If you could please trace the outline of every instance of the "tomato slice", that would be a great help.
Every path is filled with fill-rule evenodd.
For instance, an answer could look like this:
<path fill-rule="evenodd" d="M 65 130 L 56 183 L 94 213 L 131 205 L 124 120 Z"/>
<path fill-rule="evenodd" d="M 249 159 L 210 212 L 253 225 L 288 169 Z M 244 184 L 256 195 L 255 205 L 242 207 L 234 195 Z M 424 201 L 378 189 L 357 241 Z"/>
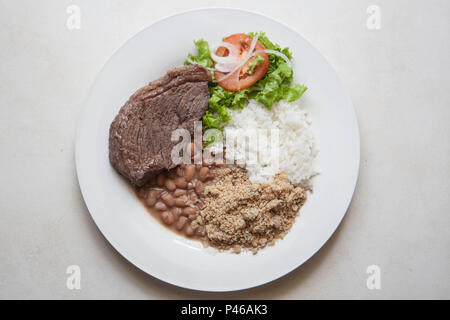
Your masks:
<path fill-rule="evenodd" d="M 254 52 L 259 51 L 260 56 L 265 60 L 261 65 L 255 67 L 252 74 L 249 69 L 249 63 L 257 57 L 255 56 L 251 57 L 239 70 L 237 70 L 231 75 L 215 70 L 215 76 L 220 86 L 229 91 L 238 91 L 249 87 L 263 77 L 267 71 L 269 63 L 268 53 L 264 52 L 265 47 L 257 40 Z M 238 59 L 241 60 L 245 58 L 250 48 L 253 38 L 253 37 L 243 33 L 238 33 L 227 37 L 222 41 L 229 43 L 237 48 L 238 48 L 239 55 Z M 229 53 L 228 49 L 220 46 L 216 51 L 216 55 L 223 57 L 227 56 Z"/>

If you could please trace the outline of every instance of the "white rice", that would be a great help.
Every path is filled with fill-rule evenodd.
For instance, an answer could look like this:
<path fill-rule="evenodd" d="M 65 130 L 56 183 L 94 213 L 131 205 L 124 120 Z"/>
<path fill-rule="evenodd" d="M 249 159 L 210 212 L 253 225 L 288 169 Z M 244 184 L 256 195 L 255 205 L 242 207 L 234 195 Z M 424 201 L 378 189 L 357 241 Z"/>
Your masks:
<path fill-rule="evenodd" d="M 242 110 L 229 110 L 232 120 L 228 122 L 224 128 L 225 132 L 231 129 L 263 129 L 267 130 L 278 129 L 279 137 L 278 167 L 276 171 L 267 172 L 267 167 L 271 166 L 271 160 L 270 156 L 263 156 L 271 153 L 269 152 L 264 153 L 263 148 L 256 143 L 250 143 L 243 147 L 238 145 L 231 149 L 227 149 L 227 159 L 229 154 L 235 153 L 235 159 L 245 159 L 246 163 L 237 164 L 246 168 L 250 181 L 262 183 L 272 181 L 276 173 L 283 172 L 287 175 L 292 183 L 304 183 L 313 176 L 318 174 L 313 164 L 318 152 L 315 145 L 314 136 L 311 127 L 312 123 L 308 112 L 302 109 L 298 102 L 293 102 L 281 101 L 273 105 L 270 111 L 260 103 L 250 99 L 248 104 Z M 249 164 L 249 159 L 257 159 L 255 163 Z M 270 148 L 273 150 L 272 146 L 267 146 L 266 151 Z M 258 135 L 258 142 L 262 141 Z M 268 138 L 270 142 L 270 134 Z"/>

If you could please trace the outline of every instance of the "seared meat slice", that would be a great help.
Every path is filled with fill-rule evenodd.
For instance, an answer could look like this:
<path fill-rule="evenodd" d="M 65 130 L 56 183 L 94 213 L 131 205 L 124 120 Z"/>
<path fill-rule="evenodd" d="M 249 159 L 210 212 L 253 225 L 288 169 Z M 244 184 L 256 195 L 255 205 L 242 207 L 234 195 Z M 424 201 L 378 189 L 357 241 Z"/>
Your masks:
<path fill-rule="evenodd" d="M 194 123 L 202 118 L 208 106 L 209 94 L 208 83 L 211 79 L 211 74 L 207 69 L 199 65 L 190 65 L 169 70 L 165 76 L 150 83 L 133 94 L 119 112 L 110 126 L 109 141 L 109 159 L 114 168 L 136 186 L 141 186 L 157 173 L 175 166 L 171 159 L 171 151 L 176 142 L 171 142 L 171 133 L 178 128 L 184 128 L 193 133 Z"/>

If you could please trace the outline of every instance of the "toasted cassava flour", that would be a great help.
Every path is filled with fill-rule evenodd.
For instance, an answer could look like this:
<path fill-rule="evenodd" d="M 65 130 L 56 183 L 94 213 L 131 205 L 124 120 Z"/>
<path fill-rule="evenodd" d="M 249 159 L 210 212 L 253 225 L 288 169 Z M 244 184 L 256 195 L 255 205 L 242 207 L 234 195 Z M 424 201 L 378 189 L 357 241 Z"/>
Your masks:
<path fill-rule="evenodd" d="M 209 244 L 220 249 L 232 249 L 238 253 L 243 248 L 248 248 L 255 252 L 259 249 L 274 244 L 275 240 L 284 236 L 291 227 L 301 207 L 306 199 L 306 192 L 302 187 L 291 184 L 285 174 L 277 174 L 272 182 L 259 184 L 251 182 L 242 168 L 236 167 L 232 168 L 223 168 L 217 171 L 214 183 L 206 187 L 205 192 L 206 198 L 204 206 L 194 223 L 205 227 L 207 240 Z"/>

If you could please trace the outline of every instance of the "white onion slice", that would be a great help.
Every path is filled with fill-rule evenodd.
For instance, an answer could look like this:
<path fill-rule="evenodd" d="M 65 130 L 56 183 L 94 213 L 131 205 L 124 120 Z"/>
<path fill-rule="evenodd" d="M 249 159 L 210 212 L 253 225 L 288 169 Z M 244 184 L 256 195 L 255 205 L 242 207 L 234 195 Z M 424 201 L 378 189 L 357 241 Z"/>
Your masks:
<path fill-rule="evenodd" d="M 237 57 L 237 48 L 230 43 L 222 42 L 221 43 L 213 47 L 211 51 L 211 57 L 214 61 L 218 63 L 222 63 L 232 59 L 236 59 Z M 227 56 L 221 57 L 223 56 L 217 56 L 215 52 L 216 52 L 219 47 L 223 47 L 225 48 L 229 51 L 229 55 Z"/>
<path fill-rule="evenodd" d="M 247 54 L 247 56 L 249 56 L 253 55 L 253 52 L 255 48 L 256 44 L 258 40 L 259 35 L 257 34 L 253 39 L 249 50 Z"/>
<path fill-rule="evenodd" d="M 288 64 L 291 68 L 291 62 L 289 58 L 284 54 L 280 52 L 275 50 L 266 49 L 264 50 L 263 51 L 269 54 L 272 54 L 277 55 L 284 59 Z"/>
<path fill-rule="evenodd" d="M 224 72 L 228 72 L 233 69 L 238 62 L 237 48 L 233 45 L 229 43 L 223 42 L 222 42 L 218 45 L 213 47 L 211 51 L 211 57 L 212 59 L 215 63 L 215 68 L 219 71 Z M 226 48 L 229 52 L 228 56 L 222 57 L 215 54 L 216 50 L 221 47 L 222 47 Z"/>
<path fill-rule="evenodd" d="M 220 79 L 217 80 L 222 81 L 228 78 L 234 73 L 242 67 L 256 52 L 253 52 L 255 48 L 258 39 L 258 35 L 256 35 L 253 39 L 251 44 L 249 50 L 246 55 L 240 62 L 240 63 L 226 75 Z"/>

